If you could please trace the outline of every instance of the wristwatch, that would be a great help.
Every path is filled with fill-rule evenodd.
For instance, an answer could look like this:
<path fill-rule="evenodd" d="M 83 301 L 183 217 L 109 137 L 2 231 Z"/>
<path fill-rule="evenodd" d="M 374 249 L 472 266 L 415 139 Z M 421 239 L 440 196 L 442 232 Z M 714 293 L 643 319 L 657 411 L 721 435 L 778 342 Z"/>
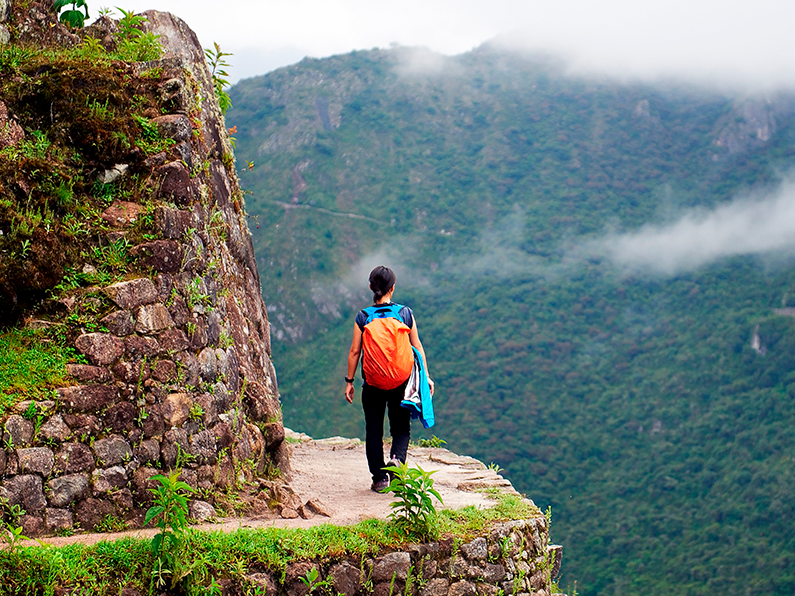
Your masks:
<path fill-rule="evenodd" d="M 356 379 L 352 378 L 344 377 L 346 383 L 354 383 L 354 380 Z"/>

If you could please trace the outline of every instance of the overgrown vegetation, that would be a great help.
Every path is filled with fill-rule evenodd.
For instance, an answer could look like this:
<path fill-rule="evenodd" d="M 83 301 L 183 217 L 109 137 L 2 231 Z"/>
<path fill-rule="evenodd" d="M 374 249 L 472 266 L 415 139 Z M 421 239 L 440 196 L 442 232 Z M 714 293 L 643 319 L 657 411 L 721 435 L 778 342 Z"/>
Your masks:
<path fill-rule="evenodd" d="M 170 149 L 175 141 L 163 138 L 151 119 L 162 114 L 158 86 L 162 73 L 152 76 L 148 73 L 140 74 L 127 62 L 158 59 L 162 51 L 155 35 L 140 30 L 145 18 L 123 9 L 114 51 L 108 52 L 97 40 L 87 36 L 81 45 L 71 48 L 37 48 L 8 45 L 0 47 L 0 94 L 24 137 L 0 150 L 0 325 L 13 323 L 22 311 L 51 291 L 61 295 L 95 283 L 110 283 L 127 273 L 132 263 L 128 251 L 131 242 L 151 239 L 151 212 L 146 209 L 140 223 L 123 241 L 108 241 L 105 236 L 113 227 L 100 216 L 117 199 L 149 205 L 152 190 L 143 162 L 148 155 Z M 103 183 L 104 175 L 118 164 L 126 164 L 125 172 Z"/>
<path fill-rule="evenodd" d="M 795 124 L 792 97 L 782 96 L 759 110 L 776 120 L 776 131 L 766 143 L 749 137 L 732 153 L 716 144 L 719 135 L 745 127 L 744 99 L 698 90 L 587 80 L 562 74 L 559 64 L 529 61 L 483 48 L 449 61 L 443 73 L 405 73 L 401 50 L 362 52 L 303 63 L 234 85 L 228 123 L 237 126 L 237 156 L 259 164 L 240 176 L 253 193 L 246 207 L 268 225 L 253 233 L 265 301 L 272 309 L 273 349 L 287 425 L 315 436 L 363 436 L 362 417 L 351 416 L 338 396 L 338 374 L 349 348 L 351 319 L 370 300 L 365 276 L 352 283 L 350 273 L 377 257 L 398 270 L 397 301 L 413 307 L 436 384 L 437 426 L 418 437 L 444 436 L 451 450 L 498 463 L 518 489 L 556 510 L 556 539 L 566 546 L 563 585 L 577 581 L 581 594 L 630 593 L 741 596 L 748 589 L 782 596 L 795 593 L 795 537 L 780 520 L 795 517 L 795 473 L 790 459 L 795 447 L 795 385 L 791 357 L 795 344 L 795 321 L 771 310 L 794 303 L 795 271 L 791 257 L 725 259 L 705 268 L 664 278 L 616 270 L 610 262 L 570 250 L 609 231 L 637 231 L 645 224 L 662 224 L 695 207 L 710 209 L 750 190 L 774 187 L 795 163 Z M 765 356 L 753 350 L 750 342 L 757 324 Z M 311 298 L 321 287 L 328 310 L 320 311 Z"/>
<path fill-rule="evenodd" d="M 386 548 L 398 548 L 416 538 L 408 535 L 395 523 L 379 520 L 369 520 L 352 526 L 321 525 L 306 529 L 291 530 L 274 528 L 261 530 L 243 529 L 227 534 L 219 532 L 207 533 L 188 529 L 182 535 L 185 552 L 189 553 L 195 572 L 184 588 L 188 594 L 206 593 L 208 587 L 221 578 L 232 578 L 246 586 L 244 574 L 266 570 L 282 575 L 292 561 L 330 559 L 351 555 L 372 555 Z M 7 550 L 0 550 L 0 575 L 5 578 L 1 593 L 8 596 L 35 593 L 51 593 L 58 588 L 104 596 L 116 595 L 126 586 L 146 593 L 155 586 L 152 578 L 157 578 L 158 560 L 152 552 L 149 540 L 123 539 L 112 542 L 102 542 L 92 546 L 76 545 L 57 548 L 23 547 L 13 558 Z M 540 513 L 527 502 L 511 496 L 504 496 L 493 509 L 481 510 L 471 507 L 456 511 L 439 511 L 441 530 L 464 538 L 484 528 L 488 523 L 513 519 L 524 519 Z"/>
<path fill-rule="evenodd" d="M 41 331 L 11 329 L 0 332 L 0 416 L 4 415 L 8 409 L 22 399 L 42 400 L 52 398 L 53 389 L 69 383 L 71 378 L 67 373 L 65 365 L 76 360 L 77 354 L 56 334 L 52 334 Z"/>

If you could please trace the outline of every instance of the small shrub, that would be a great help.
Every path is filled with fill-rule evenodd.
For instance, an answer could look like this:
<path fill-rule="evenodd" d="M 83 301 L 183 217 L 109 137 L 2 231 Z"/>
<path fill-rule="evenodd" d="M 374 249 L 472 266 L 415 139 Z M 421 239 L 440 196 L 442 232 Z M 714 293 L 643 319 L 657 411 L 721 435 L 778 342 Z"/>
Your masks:
<path fill-rule="evenodd" d="M 144 32 L 139 28 L 147 21 L 146 17 L 137 14 L 133 11 L 126 11 L 119 8 L 123 15 L 119 22 L 119 28 L 116 54 L 119 59 L 127 61 L 143 62 L 159 59 L 163 51 L 162 46 L 158 40 L 160 36 L 149 32 Z"/>
<path fill-rule="evenodd" d="M 392 492 L 398 499 L 390 504 L 393 510 L 389 517 L 407 534 L 412 534 L 418 537 L 431 537 L 434 533 L 433 524 L 436 512 L 431 496 L 433 496 L 441 503 L 442 499 L 439 493 L 433 487 L 434 482 L 431 476 L 435 471 L 426 472 L 419 467 L 411 468 L 405 463 L 400 466 L 391 466 L 383 469 L 395 475 L 385 492 Z"/>
<path fill-rule="evenodd" d="M 216 95 L 221 111 L 225 114 L 232 105 L 231 99 L 225 88 L 230 85 L 228 78 L 228 73 L 222 69 L 231 65 L 223 59 L 227 56 L 231 56 L 234 54 L 222 52 L 218 43 L 214 43 L 214 49 L 204 49 L 211 69 L 211 74 Z"/>
<path fill-rule="evenodd" d="M 435 435 L 430 439 L 420 439 L 419 444 L 420 447 L 433 448 L 439 448 L 443 445 L 447 443 L 446 441 L 440 438 Z"/>
<path fill-rule="evenodd" d="M 151 541 L 151 550 L 156 559 L 153 571 L 153 581 L 157 587 L 165 587 L 167 577 L 171 577 L 171 587 L 175 587 L 191 570 L 185 570 L 183 565 L 184 533 L 188 526 L 188 495 L 194 493 L 194 489 L 184 482 L 177 480 L 181 470 L 177 469 L 168 476 L 156 475 L 152 479 L 159 482 L 161 486 L 150 490 L 154 495 L 154 505 L 146 512 L 145 525 L 155 520 L 160 531 Z"/>

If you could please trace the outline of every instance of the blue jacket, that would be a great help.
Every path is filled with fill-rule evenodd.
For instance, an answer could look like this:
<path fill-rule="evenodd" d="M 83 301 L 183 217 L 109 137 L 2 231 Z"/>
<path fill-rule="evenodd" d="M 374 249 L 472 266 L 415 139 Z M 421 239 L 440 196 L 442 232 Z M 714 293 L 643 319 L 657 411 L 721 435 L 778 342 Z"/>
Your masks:
<path fill-rule="evenodd" d="M 420 418 L 425 429 L 432 427 L 435 423 L 435 418 L 433 408 L 432 397 L 430 391 L 430 387 L 422 356 L 416 348 L 412 347 L 414 354 L 414 367 L 406 388 L 406 392 L 401 403 L 402 406 L 408 408 L 411 412 L 412 419 Z"/>

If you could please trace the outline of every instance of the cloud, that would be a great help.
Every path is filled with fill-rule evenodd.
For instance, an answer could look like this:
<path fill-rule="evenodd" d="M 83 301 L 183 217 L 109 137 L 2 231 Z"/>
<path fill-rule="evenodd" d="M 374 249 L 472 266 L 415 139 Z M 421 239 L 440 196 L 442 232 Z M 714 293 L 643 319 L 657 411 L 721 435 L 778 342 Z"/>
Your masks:
<path fill-rule="evenodd" d="M 566 59 L 570 74 L 601 75 L 627 80 L 637 79 L 655 82 L 676 80 L 717 88 L 764 91 L 795 87 L 795 39 L 787 30 L 795 15 L 795 4 L 771 0 L 750 3 L 745 0 L 679 0 L 639 2 L 574 0 L 539 5 L 533 19 L 518 19 L 515 26 L 497 36 L 494 45 L 507 49 L 558 56 Z"/>
<path fill-rule="evenodd" d="M 795 38 L 791 30 L 795 17 L 795 3 L 782 0 L 568 0 L 529 2 L 525 0 L 405 0 L 401 3 L 366 0 L 296 0 L 289 2 L 251 2 L 228 0 L 220 10 L 218 3 L 207 0 L 158 0 L 157 9 L 175 12 L 196 30 L 205 48 L 217 40 L 226 51 L 234 52 L 232 79 L 264 72 L 296 61 L 305 55 L 320 57 L 362 49 L 389 47 L 393 41 L 406 46 L 424 46 L 446 55 L 460 54 L 502 34 L 512 33 L 509 45 L 547 54 L 569 57 L 572 70 L 646 79 L 661 77 L 683 78 L 704 83 L 727 82 L 765 88 L 795 85 Z M 141 11 L 154 7 L 150 0 L 129 0 L 127 8 Z"/>
<path fill-rule="evenodd" d="M 451 69 L 457 70 L 457 65 L 448 57 L 435 52 L 424 46 L 417 47 L 395 47 L 397 58 L 396 72 L 400 75 L 405 76 L 430 75 L 449 74 Z"/>
<path fill-rule="evenodd" d="M 671 275 L 700 268 L 727 257 L 747 255 L 758 255 L 795 251 L 795 181 L 789 180 L 775 192 L 767 196 L 742 198 L 709 211 L 693 210 L 669 225 L 645 225 L 635 232 L 623 234 L 614 234 L 580 245 L 574 252 L 581 255 L 606 257 L 618 267 L 629 272 L 648 272 Z"/>

